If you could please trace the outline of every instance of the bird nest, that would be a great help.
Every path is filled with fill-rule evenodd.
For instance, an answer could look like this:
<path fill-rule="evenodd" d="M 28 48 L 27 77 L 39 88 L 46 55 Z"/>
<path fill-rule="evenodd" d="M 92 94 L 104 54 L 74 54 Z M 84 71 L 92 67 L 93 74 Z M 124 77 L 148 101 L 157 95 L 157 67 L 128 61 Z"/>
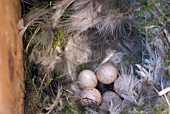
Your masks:
<path fill-rule="evenodd" d="M 34 7 L 19 21 L 18 26 L 21 30 L 19 35 L 25 37 L 24 42 L 26 65 L 26 107 L 34 106 L 33 112 L 40 113 L 72 113 L 103 114 L 112 113 L 110 114 L 120 113 L 126 110 L 132 113 L 132 107 L 142 107 L 143 111 L 148 112 L 155 106 L 158 98 L 158 94 L 160 90 L 164 89 L 165 85 L 166 66 L 164 62 L 164 59 L 166 55 L 165 44 L 161 38 L 148 38 L 147 36 L 143 36 L 135 27 L 135 20 L 129 10 L 132 3 L 125 0 L 108 0 L 104 1 L 100 0 L 56 0 L 56 1 L 44 6 L 43 8 L 36 8 Z M 108 74 L 102 75 L 102 80 L 98 76 L 98 72 L 101 66 L 106 64 L 109 64 L 117 70 L 115 75 L 111 70 L 111 76 L 115 76 L 114 80 L 108 83 L 102 82 Z M 86 82 L 82 88 L 82 83 L 78 74 L 85 70 L 90 70 L 95 76 L 96 80 L 94 86 L 86 85 L 89 81 Z M 82 80 L 84 81 L 89 76 L 85 76 Z M 169 104 L 165 93 L 164 97 Z M 112 77 L 109 81 L 113 79 Z M 30 98 L 32 102 L 29 101 Z"/>

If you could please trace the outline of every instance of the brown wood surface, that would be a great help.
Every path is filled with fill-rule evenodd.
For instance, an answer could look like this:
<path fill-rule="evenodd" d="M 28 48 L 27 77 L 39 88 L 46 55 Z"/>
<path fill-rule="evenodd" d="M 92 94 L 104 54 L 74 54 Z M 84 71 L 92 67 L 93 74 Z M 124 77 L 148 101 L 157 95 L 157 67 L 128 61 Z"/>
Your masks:
<path fill-rule="evenodd" d="M 17 24 L 18 20 L 20 17 L 20 1 L 18 0 L 0 0 L 0 114 L 19 114 L 23 113 L 23 103 L 24 87 L 23 78 L 24 80 L 23 73 L 23 67 L 22 48 L 22 39 L 18 37 L 18 34 L 19 30 L 17 28 Z"/>

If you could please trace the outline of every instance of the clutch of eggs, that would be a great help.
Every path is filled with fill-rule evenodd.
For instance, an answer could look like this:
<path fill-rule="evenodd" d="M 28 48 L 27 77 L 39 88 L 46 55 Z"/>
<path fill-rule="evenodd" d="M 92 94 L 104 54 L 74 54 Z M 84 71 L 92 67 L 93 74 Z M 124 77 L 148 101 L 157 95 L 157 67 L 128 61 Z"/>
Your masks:
<path fill-rule="evenodd" d="M 101 96 L 101 94 L 95 87 L 97 86 L 98 82 L 99 81 L 104 84 L 109 84 L 113 83 L 116 79 L 118 74 L 118 72 L 116 68 L 113 64 L 109 63 L 105 63 L 105 64 L 100 65 L 95 74 L 93 71 L 89 70 L 84 70 L 79 74 L 78 79 L 79 86 L 82 90 L 83 89 L 80 94 L 81 99 L 82 97 L 81 101 L 80 101 L 82 105 L 86 106 L 90 104 L 95 103 L 99 105 L 100 103 L 101 105 L 101 101 L 106 104 L 108 104 L 109 101 L 108 99 L 111 99 L 112 99 L 111 101 L 115 102 L 114 99 L 118 100 L 116 102 L 118 102 L 119 102 L 120 104 L 121 100 L 118 95 L 117 95 L 113 92 L 107 92 L 102 95 L 104 96 Z M 108 95 L 112 95 L 111 96 L 110 98 Z M 109 98 L 107 99 L 107 95 L 108 97 Z"/>

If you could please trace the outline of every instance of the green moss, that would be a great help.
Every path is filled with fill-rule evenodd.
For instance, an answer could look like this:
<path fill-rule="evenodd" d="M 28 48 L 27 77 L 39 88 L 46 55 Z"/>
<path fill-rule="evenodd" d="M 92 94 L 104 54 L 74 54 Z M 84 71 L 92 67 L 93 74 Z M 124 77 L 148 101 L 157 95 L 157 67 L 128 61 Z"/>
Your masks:
<path fill-rule="evenodd" d="M 137 2 L 137 7 L 136 5 L 137 9 L 133 12 L 134 14 L 134 15 L 138 21 L 139 23 L 136 27 L 139 31 L 140 33 L 144 34 L 149 38 L 154 38 L 155 36 L 155 35 L 148 31 L 146 31 L 145 27 L 148 27 L 153 25 L 158 26 L 162 25 L 164 20 L 164 17 L 156 10 L 154 6 L 151 2 L 150 0 L 142 0 Z M 159 2 L 159 0 L 154 0 L 154 1 L 157 5 Z M 165 5 L 161 5 L 161 9 L 163 7 L 165 7 Z M 156 15 L 154 14 L 156 11 Z M 162 34 L 161 32 L 158 34 Z"/>
<path fill-rule="evenodd" d="M 64 91 L 62 91 L 62 94 L 60 98 L 62 101 L 62 105 L 57 106 L 55 110 L 57 113 L 58 114 L 64 114 L 62 113 L 69 114 L 84 114 L 84 107 L 81 107 L 81 105 L 79 105 L 78 101 L 76 106 L 74 103 L 74 105 L 72 104 L 71 99 L 70 97 L 69 99 L 69 95 L 70 95 L 68 92 Z"/>
<path fill-rule="evenodd" d="M 142 108 L 138 107 L 136 107 L 134 108 L 135 114 L 148 114 L 146 112 L 142 111 Z"/>
<path fill-rule="evenodd" d="M 36 108 L 39 104 L 41 101 L 42 94 L 38 91 L 38 88 L 36 84 L 35 83 L 35 77 L 32 79 L 31 79 L 28 77 L 24 80 L 28 82 L 25 82 L 28 84 L 26 85 L 27 89 L 26 87 L 27 93 L 30 93 L 26 95 L 28 96 L 27 99 L 28 99 L 27 102 L 28 108 L 32 109 L 33 111 L 35 107 Z"/>
<path fill-rule="evenodd" d="M 54 34 L 55 37 L 53 41 L 53 47 L 58 46 L 62 46 L 62 40 L 63 34 L 62 29 L 57 29 Z"/>
<path fill-rule="evenodd" d="M 155 113 L 153 114 L 168 114 L 168 110 L 160 106 L 161 107 L 154 108 L 153 112 Z"/>

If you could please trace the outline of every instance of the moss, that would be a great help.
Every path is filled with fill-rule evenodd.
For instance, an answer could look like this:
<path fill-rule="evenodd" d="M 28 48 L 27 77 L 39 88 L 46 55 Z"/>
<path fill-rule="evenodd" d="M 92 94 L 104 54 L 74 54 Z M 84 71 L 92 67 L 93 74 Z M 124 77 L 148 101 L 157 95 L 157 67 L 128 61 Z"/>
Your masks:
<path fill-rule="evenodd" d="M 62 46 L 62 41 L 61 41 L 63 36 L 62 32 L 63 34 L 62 29 L 57 29 L 54 34 L 55 37 L 53 41 L 53 47 L 58 46 Z"/>

